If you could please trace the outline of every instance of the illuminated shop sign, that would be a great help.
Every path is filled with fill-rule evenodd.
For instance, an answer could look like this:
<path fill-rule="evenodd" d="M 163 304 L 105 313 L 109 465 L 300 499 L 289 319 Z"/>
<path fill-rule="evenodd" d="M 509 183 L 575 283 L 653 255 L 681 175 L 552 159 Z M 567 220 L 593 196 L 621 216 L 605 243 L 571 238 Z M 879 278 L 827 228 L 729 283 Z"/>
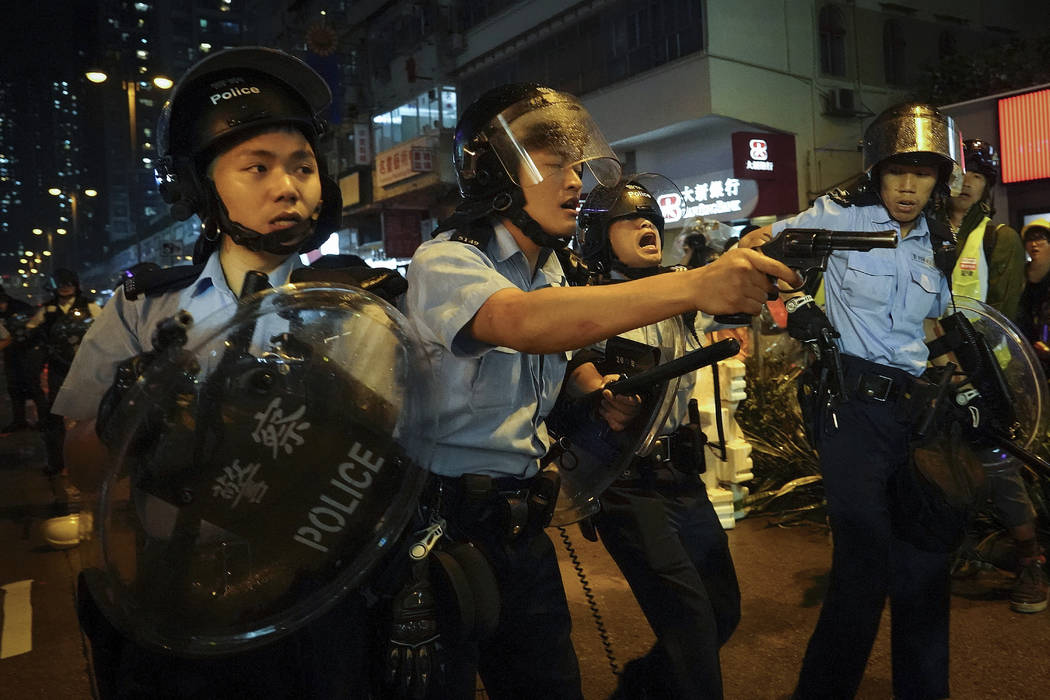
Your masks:
<path fill-rule="evenodd" d="M 398 145 L 391 149 L 379 153 L 376 157 L 375 172 L 376 182 L 381 186 L 386 186 L 408 178 L 420 173 L 430 172 L 434 171 L 434 156 L 437 146 L 437 138 L 429 136 L 424 136 Z"/>
<path fill-rule="evenodd" d="M 1050 90 L 1041 90 L 998 100 L 998 107 L 1002 182 L 1007 183 L 1050 178 Z"/>
<path fill-rule="evenodd" d="M 704 218 L 727 214 L 735 214 L 742 211 L 740 195 L 741 180 L 734 178 L 726 178 L 698 182 L 682 188 L 680 193 L 664 193 L 656 197 L 666 224 L 671 224 L 686 218 Z"/>
<path fill-rule="evenodd" d="M 767 139 L 759 138 L 754 138 L 748 140 L 749 154 L 750 158 L 746 161 L 745 165 L 747 170 L 760 171 L 766 171 L 770 172 L 774 171 L 774 162 L 769 159 L 769 151 Z"/>
<path fill-rule="evenodd" d="M 775 179 L 782 175 L 787 175 L 787 170 L 795 167 L 794 137 L 791 135 L 755 132 L 735 132 L 731 135 L 733 158 L 733 173 L 736 177 L 763 180 Z"/>

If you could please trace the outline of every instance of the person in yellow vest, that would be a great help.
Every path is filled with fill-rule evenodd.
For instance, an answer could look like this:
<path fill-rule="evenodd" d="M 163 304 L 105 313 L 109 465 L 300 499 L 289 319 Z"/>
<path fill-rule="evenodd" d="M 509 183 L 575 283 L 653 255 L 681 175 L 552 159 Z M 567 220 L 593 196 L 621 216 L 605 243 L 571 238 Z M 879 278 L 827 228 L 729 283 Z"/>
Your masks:
<path fill-rule="evenodd" d="M 984 301 L 1012 321 L 1018 322 L 1022 295 L 1026 286 L 1024 245 L 1015 229 L 990 221 L 994 211 L 992 190 L 998 179 L 998 157 L 992 145 L 982 139 L 971 139 L 964 142 L 966 173 L 961 193 L 951 198 L 948 207 L 949 225 L 958 238 L 959 255 L 952 276 L 953 293 Z M 989 499 L 1000 516 L 1000 520 L 1015 541 L 1018 558 L 1017 576 L 1010 592 L 1010 608 L 1016 612 L 1027 613 L 1041 612 L 1047 608 L 1048 592 L 1044 553 L 1037 540 L 1035 523 L 1036 515 L 1017 461 L 996 455 L 986 467 Z"/>
<path fill-rule="evenodd" d="M 992 192 L 999 175 L 999 159 L 992 145 L 981 139 L 969 139 L 964 142 L 965 177 L 961 193 L 949 199 L 947 217 L 951 229 L 958 239 L 959 254 L 952 276 L 953 293 L 983 301 L 996 309 L 1013 322 L 1016 318 L 1020 298 L 1025 285 L 1024 250 L 1019 234 L 1007 225 L 992 223 L 991 218 L 995 212 Z"/>

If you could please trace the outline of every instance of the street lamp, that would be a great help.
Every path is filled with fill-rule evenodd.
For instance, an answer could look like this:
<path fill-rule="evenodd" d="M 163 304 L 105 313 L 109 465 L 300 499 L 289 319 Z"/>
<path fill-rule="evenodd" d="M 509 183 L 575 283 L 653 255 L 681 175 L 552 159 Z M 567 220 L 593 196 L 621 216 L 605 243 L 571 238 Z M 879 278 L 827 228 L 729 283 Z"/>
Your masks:
<path fill-rule="evenodd" d="M 79 253 L 79 219 L 78 206 L 79 198 L 77 189 L 65 190 L 58 187 L 50 187 L 47 193 L 60 198 L 68 198 L 70 205 L 70 216 L 72 224 L 73 238 L 73 249 L 74 269 L 80 264 Z M 93 198 L 99 194 L 95 188 L 83 188 L 83 195 Z M 68 231 L 64 228 L 56 228 L 55 233 L 64 236 Z M 52 250 L 52 240 L 50 231 L 48 231 L 48 251 Z M 34 235 L 41 235 L 41 229 L 33 229 Z"/>
<path fill-rule="evenodd" d="M 123 89 L 126 93 L 127 99 L 128 127 L 131 161 L 135 169 L 141 167 L 138 157 L 137 120 L 137 99 L 138 81 L 134 79 L 120 81 Z M 134 228 L 136 243 L 136 256 L 140 263 L 142 259 L 141 238 L 141 213 L 136 210 L 137 179 L 133 176 L 128 184 L 129 200 L 133 217 L 132 224 Z M 101 84 L 107 81 L 109 77 L 105 71 L 93 68 L 84 74 L 89 81 L 96 84 Z M 174 83 L 170 78 L 162 75 L 153 76 L 151 81 L 154 86 L 162 90 L 167 90 L 173 87 Z"/>

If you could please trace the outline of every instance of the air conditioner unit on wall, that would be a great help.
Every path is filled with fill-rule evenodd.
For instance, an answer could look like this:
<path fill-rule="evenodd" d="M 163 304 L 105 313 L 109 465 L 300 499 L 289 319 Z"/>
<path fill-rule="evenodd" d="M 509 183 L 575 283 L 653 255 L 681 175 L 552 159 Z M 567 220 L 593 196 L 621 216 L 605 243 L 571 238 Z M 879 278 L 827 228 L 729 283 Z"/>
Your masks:
<path fill-rule="evenodd" d="M 858 116 L 858 111 L 856 104 L 856 95 L 854 90 L 849 88 L 833 88 L 826 93 L 825 98 L 825 114 L 833 116 Z"/>

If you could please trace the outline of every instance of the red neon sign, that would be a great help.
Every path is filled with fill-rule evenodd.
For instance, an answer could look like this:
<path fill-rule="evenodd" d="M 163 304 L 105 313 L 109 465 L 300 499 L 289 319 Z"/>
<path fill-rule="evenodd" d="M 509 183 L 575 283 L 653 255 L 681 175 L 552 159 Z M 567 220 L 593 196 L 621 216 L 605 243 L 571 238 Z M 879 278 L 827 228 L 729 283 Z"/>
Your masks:
<path fill-rule="evenodd" d="M 1050 178 L 1050 88 L 1003 99 L 998 101 L 1002 180 L 1006 183 Z"/>

